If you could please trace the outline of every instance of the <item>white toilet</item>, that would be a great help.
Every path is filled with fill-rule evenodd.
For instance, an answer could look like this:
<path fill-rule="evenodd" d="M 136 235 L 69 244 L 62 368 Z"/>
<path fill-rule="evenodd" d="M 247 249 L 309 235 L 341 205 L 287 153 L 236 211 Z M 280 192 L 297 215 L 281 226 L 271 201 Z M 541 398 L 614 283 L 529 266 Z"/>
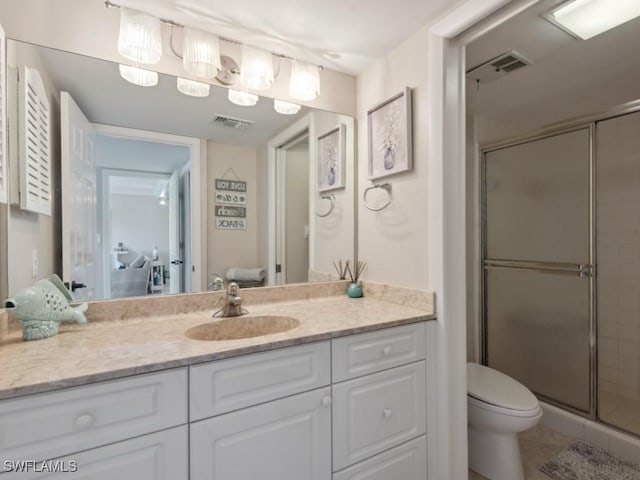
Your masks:
<path fill-rule="evenodd" d="M 517 433 L 530 429 L 538 423 L 542 415 L 542 410 L 537 399 L 530 390 L 514 379 L 491 368 L 474 363 L 467 363 L 469 468 L 492 480 L 524 480 L 524 476 L 518 441 Z"/>

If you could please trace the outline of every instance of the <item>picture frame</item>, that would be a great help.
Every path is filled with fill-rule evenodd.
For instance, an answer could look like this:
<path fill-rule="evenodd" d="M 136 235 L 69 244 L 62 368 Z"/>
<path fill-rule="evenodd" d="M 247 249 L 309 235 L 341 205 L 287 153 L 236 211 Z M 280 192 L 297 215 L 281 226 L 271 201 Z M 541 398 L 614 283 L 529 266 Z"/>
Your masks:
<path fill-rule="evenodd" d="M 339 124 L 338 126 L 327 132 L 317 137 L 317 192 L 323 192 L 345 188 L 345 148 L 346 128 L 346 124 Z"/>
<path fill-rule="evenodd" d="M 374 180 L 392 175 L 413 170 L 412 125 L 412 92 L 410 87 L 406 87 L 403 91 L 376 105 L 367 111 L 368 133 L 368 180 Z"/>

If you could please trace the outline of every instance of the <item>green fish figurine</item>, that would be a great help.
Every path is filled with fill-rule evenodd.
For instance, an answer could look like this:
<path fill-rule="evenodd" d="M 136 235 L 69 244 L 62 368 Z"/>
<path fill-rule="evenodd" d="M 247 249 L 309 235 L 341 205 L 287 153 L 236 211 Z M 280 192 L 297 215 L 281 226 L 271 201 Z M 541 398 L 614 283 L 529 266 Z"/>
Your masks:
<path fill-rule="evenodd" d="M 84 303 L 76 307 L 71 307 L 69 303 L 73 298 L 61 280 L 56 274 L 46 279 L 39 280 L 32 286 L 19 291 L 13 298 L 8 298 L 4 303 L 4 308 L 21 322 L 23 327 L 23 339 L 27 341 L 41 339 L 53 336 L 58 333 L 59 324 L 63 321 L 73 321 L 86 324 L 87 320 L 84 313 L 88 305 Z"/>

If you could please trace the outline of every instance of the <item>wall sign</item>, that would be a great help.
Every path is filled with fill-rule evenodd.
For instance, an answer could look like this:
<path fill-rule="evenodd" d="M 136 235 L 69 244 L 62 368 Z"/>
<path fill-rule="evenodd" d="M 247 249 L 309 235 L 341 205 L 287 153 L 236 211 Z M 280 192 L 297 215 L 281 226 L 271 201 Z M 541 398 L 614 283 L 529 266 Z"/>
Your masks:
<path fill-rule="evenodd" d="M 245 193 L 237 193 L 225 191 L 220 191 L 216 190 L 215 195 L 215 200 L 217 204 L 223 203 L 226 204 L 242 205 L 246 204 L 247 198 Z"/>
<path fill-rule="evenodd" d="M 229 217 L 242 218 L 246 218 L 246 207 L 242 207 L 221 205 L 215 205 L 215 213 L 216 217 Z"/>
<path fill-rule="evenodd" d="M 237 219 L 220 217 L 216 217 L 216 228 L 226 230 L 246 230 L 247 226 L 246 219 Z"/>
<path fill-rule="evenodd" d="M 234 180 L 221 179 L 215 179 L 215 207 L 216 229 L 229 230 L 246 230 L 247 226 L 247 211 L 246 207 L 236 205 L 246 205 L 247 201 L 247 182 L 238 179 Z"/>
<path fill-rule="evenodd" d="M 216 190 L 221 190 L 239 192 L 246 192 L 246 181 L 236 181 L 221 179 L 216 179 L 215 181 L 216 185 L 215 186 Z"/>

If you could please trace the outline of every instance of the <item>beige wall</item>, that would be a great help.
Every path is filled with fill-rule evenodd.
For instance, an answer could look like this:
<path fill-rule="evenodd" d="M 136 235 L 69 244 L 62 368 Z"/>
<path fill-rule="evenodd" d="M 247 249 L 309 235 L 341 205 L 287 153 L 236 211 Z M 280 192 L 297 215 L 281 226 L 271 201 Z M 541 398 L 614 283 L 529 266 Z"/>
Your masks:
<path fill-rule="evenodd" d="M 427 162 L 428 142 L 427 135 L 428 103 L 427 81 L 428 67 L 427 62 L 428 28 L 425 27 L 357 77 L 358 165 L 358 242 L 359 258 L 368 264 L 363 278 L 384 282 L 421 288 L 428 288 L 428 267 L 427 247 L 428 219 L 426 215 L 428 194 L 427 189 Z M 407 86 L 411 87 L 413 96 L 413 171 L 392 176 L 384 179 L 392 184 L 392 203 L 384 210 L 377 212 L 367 211 L 362 202 L 362 191 L 373 183 L 368 180 L 367 110 L 378 103 L 402 91 Z"/>
<path fill-rule="evenodd" d="M 28 45 L 16 45 L 16 49 L 12 48 L 7 57 L 8 68 L 16 68 L 22 65 L 27 65 L 38 70 L 46 87 L 51 105 L 52 161 L 53 189 L 53 200 L 52 216 L 48 216 L 21 210 L 15 205 L 10 205 L 2 229 L 10 233 L 7 243 L 7 267 L 8 271 L 7 292 L 11 295 L 23 288 L 32 284 L 35 280 L 46 277 L 54 273 L 61 274 L 60 209 L 60 173 L 59 169 L 60 159 L 59 112 L 59 91 L 49 78 L 35 49 Z M 15 145 L 17 140 L 12 134 L 9 139 L 10 145 L 10 178 L 16 178 L 17 159 Z M 16 114 L 9 114 L 9 131 L 16 133 L 18 120 Z M 37 250 L 38 264 L 37 274 L 32 276 L 32 252 Z M 14 194 L 17 186 L 12 183 Z"/>
<path fill-rule="evenodd" d="M 207 220 L 206 224 L 207 232 L 207 276 L 213 272 L 224 276 L 227 270 L 232 267 L 249 268 L 265 268 L 266 265 L 258 263 L 258 247 L 257 240 L 258 236 L 257 213 L 258 198 L 257 181 L 257 170 L 256 166 L 257 156 L 256 148 L 228 145 L 211 142 L 207 142 Z M 233 172 L 237 175 L 238 179 L 247 182 L 247 230 L 216 230 L 215 225 L 215 178 L 235 179 Z"/>
<path fill-rule="evenodd" d="M 6 32 L 6 37 L 116 62 L 122 62 L 123 58 L 117 53 L 117 40 L 119 25 L 119 10 L 105 8 L 103 1 L 95 0 L 5 0 L 0 3 L 0 21 Z M 312 102 L 301 102 L 306 105 L 351 115 L 355 115 L 355 80 L 353 76 L 325 68 L 321 73 L 321 95 Z M 255 92 L 268 97 L 288 99 L 288 85 L 290 62 L 282 62 L 282 71 L 271 90 Z M 159 72 L 187 77 L 182 67 L 181 60 L 170 53 L 164 53 L 159 63 L 153 67 Z M 239 46 L 222 42 L 221 49 L 223 55 L 229 55 L 239 61 Z M 163 52 L 170 52 L 168 41 L 168 27 L 164 27 L 164 39 Z"/>

